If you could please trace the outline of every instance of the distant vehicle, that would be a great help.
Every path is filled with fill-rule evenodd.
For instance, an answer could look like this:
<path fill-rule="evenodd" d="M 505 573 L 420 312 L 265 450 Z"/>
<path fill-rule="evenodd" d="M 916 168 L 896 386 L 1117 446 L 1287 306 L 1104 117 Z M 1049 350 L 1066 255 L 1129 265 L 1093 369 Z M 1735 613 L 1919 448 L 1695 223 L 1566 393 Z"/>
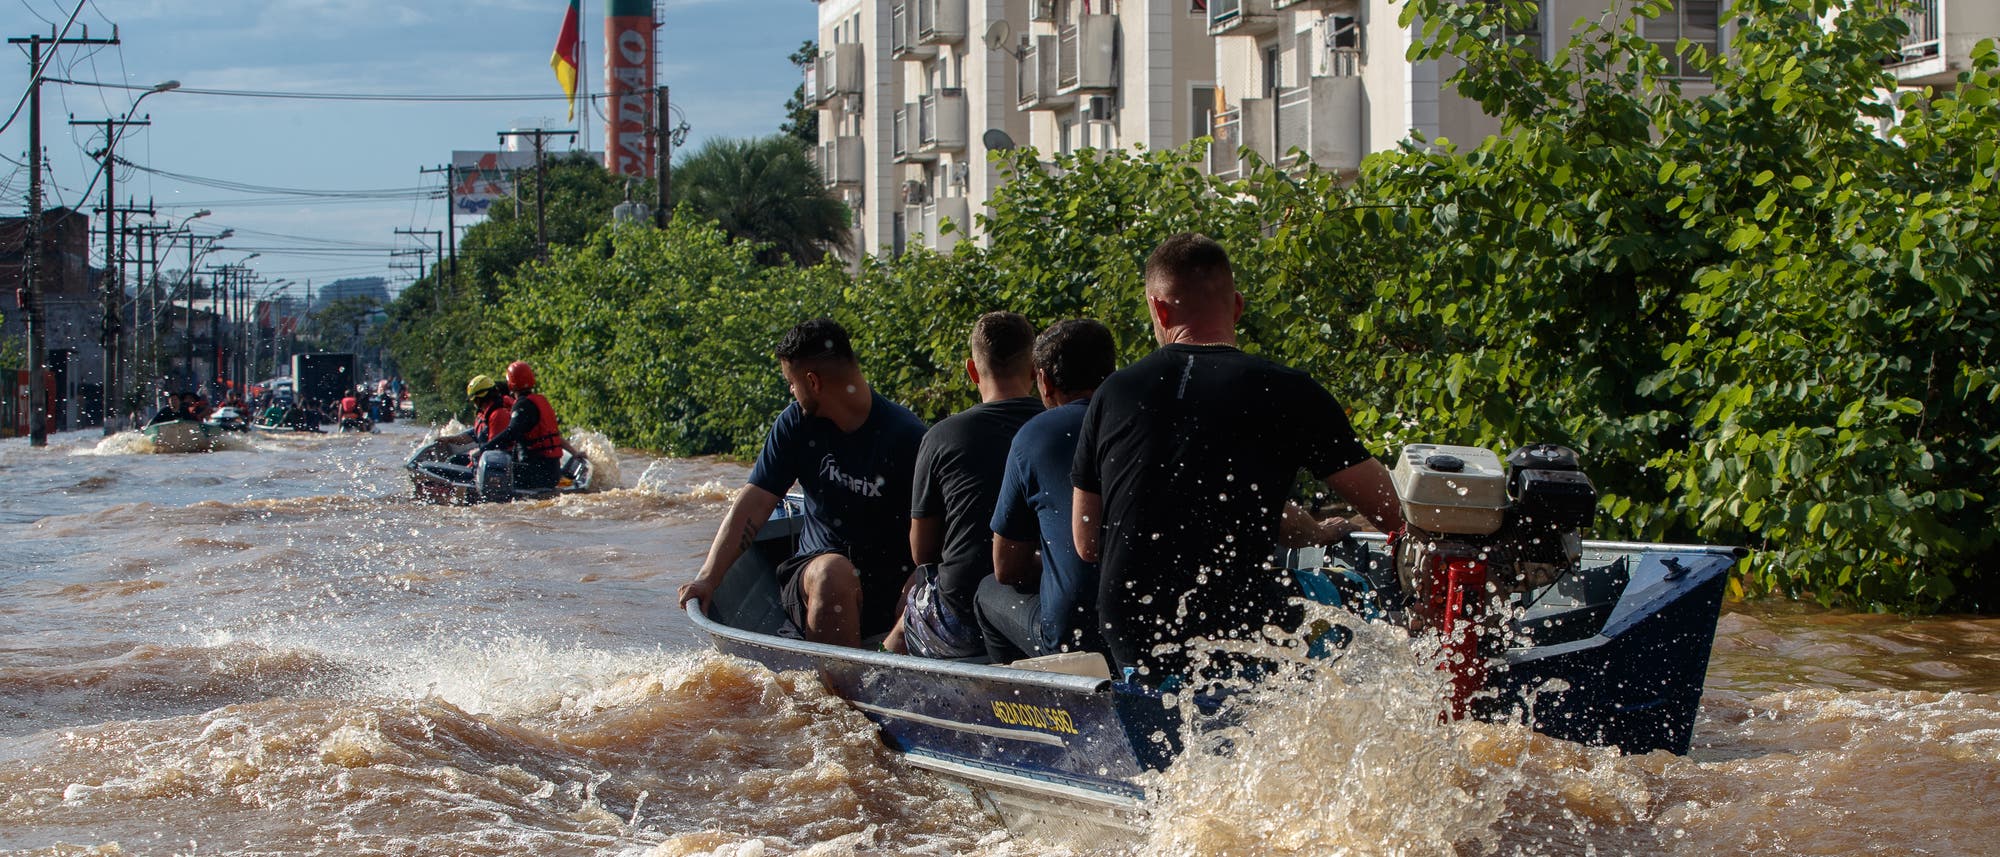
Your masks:
<path fill-rule="evenodd" d="M 298 402 L 336 403 L 358 384 L 358 358 L 352 353 L 321 352 L 317 353 L 295 354 L 292 358 L 292 381 Z"/>

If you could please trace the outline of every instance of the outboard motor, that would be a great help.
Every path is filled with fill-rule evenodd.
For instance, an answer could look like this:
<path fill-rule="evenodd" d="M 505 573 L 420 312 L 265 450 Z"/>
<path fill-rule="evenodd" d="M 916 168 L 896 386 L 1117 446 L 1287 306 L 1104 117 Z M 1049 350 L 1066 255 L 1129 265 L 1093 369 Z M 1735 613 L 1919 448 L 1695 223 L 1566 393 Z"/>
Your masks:
<path fill-rule="evenodd" d="M 1405 447 L 1391 474 L 1407 530 L 1391 545 L 1400 583 L 1412 600 L 1409 609 L 1412 630 L 1437 632 L 1443 640 L 1443 668 L 1452 674 L 1449 718 L 1465 717 L 1470 697 L 1485 686 L 1489 660 L 1499 649 L 1502 614 L 1496 607 L 1509 595 L 1547 585 L 1581 561 L 1581 528 L 1590 522 L 1598 497 L 1572 450 L 1549 444 L 1528 445 L 1511 453 L 1505 465 L 1495 453 L 1478 447 L 1414 444 Z"/>
<path fill-rule="evenodd" d="M 474 488 L 478 502 L 510 503 L 514 498 L 514 491 L 510 456 L 501 450 L 488 450 L 479 456 L 476 466 Z"/>

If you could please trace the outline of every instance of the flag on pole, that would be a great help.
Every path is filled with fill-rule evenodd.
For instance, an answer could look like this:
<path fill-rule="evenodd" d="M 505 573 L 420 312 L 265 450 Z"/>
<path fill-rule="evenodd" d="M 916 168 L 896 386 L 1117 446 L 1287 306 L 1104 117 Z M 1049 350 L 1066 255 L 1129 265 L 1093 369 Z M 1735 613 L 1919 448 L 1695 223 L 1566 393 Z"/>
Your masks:
<path fill-rule="evenodd" d="M 570 0 L 557 42 L 550 63 L 559 83 L 569 98 L 569 120 L 574 122 L 576 92 L 578 83 L 579 59 L 579 38 L 580 0 Z"/>

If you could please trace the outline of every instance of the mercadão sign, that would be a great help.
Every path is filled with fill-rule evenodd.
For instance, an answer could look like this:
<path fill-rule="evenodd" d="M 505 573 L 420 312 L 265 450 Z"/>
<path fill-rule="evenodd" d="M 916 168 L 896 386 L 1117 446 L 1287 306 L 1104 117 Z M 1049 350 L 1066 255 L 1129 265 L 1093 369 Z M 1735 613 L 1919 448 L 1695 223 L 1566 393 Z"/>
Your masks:
<path fill-rule="evenodd" d="M 606 89 L 611 107 L 606 120 L 606 166 L 613 174 L 649 178 L 655 175 L 654 139 L 655 25 L 651 0 L 606 0 Z"/>

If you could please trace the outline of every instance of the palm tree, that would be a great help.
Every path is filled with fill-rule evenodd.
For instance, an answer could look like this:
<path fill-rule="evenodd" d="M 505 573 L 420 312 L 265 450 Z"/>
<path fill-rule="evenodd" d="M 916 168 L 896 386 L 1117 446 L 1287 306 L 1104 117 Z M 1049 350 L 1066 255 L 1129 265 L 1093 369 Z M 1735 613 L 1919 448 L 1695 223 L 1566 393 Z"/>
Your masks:
<path fill-rule="evenodd" d="M 713 139 L 675 166 L 672 179 L 678 202 L 716 223 L 735 240 L 761 242 L 758 259 L 765 264 L 791 263 L 802 266 L 817 263 L 831 250 L 847 250 L 851 241 L 848 207 L 828 191 L 819 168 L 808 159 L 804 144 L 794 136 L 780 134 L 757 139 Z"/>

